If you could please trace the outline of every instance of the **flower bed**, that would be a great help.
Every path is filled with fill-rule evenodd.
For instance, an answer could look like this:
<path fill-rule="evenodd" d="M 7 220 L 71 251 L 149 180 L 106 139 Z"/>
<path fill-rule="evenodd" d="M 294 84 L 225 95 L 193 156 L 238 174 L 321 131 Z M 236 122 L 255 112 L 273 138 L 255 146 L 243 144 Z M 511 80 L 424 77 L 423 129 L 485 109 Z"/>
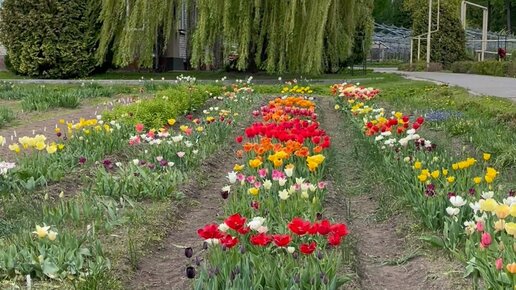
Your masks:
<path fill-rule="evenodd" d="M 393 179 L 399 189 L 426 226 L 430 229 L 436 231 L 439 235 L 422 237 L 435 245 L 445 248 L 467 264 L 466 275 L 480 276 L 489 289 L 512 288 L 516 285 L 516 256 L 515 252 L 516 222 L 516 191 L 501 188 L 498 183 L 500 173 L 490 164 L 491 154 L 485 153 L 478 157 L 456 158 L 432 142 L 419 135 L 419 130 L 426 120 L 421 116 L 412 116 L 398 112 L 387 113 L 385 109 L 374 105 L 374 99 L 380 91 L 347 84 L 337 84 L 332 87 L 332 91 L 337 97 L 336 109 L 345 112 L 350 120 L 363 131 L 364 139 L 374 151 L 382 155 L 385 176 Z"/>
<path fill-rule="evenodd" d="M 313 100 L 305 96 L 287 96 L 273 100 L 252 113 L 259 121 L 246 128 L 243 136 L 236 137 L 236 142 L 241 143 L 242 149 L 235 152 L 242 161 L 227 174 L 228 185 L 221 189 L 221 197 L 226 200 L 224 209 L 227 216 L 222 223 L 211 223 L 197 231 L 208 252 L 204 260 L 199 256 L 193 257 L 192 249 L 188 248 L 185 253 L 191 260 L 185 272 L 190 279 L 196 277 L 195 289 L 252 289 L 257 287 L 271 289 L 306 289 L 312 287 L 319 289 L 336 289 L 345 282 L 345 278 L 338 275 L 338 266 L 342 258 L 341 244 L 348 232 L 346 225 L 330 221 L 322 216 L 322 204 L 326 191 L 326 183 L 322 180 L 325 169 L 325 152 L 331 143 L 330 137 L 319 126 Z"/>

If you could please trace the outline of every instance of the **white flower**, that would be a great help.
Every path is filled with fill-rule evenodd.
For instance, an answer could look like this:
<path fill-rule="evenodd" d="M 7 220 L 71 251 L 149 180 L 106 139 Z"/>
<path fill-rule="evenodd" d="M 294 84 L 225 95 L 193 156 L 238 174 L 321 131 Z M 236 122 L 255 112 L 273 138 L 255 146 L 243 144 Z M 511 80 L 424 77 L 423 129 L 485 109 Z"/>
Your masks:
<path fill-rule="evenodd" d="M 308 191 L 310 189 L 310 185 L 312 184 L 309 183 L 303 183 L 301 186 L 301 190 L 304 191 Z"/>
<path fill-rule="evenodd" d="M 470 235 L 474 233 L 476 229 L 476 223 L 472 221 L 465 221 L 464 224 L 465 230 L 468 235 Z"/>
<path fill-rule="evenodd" d="M 305 180 L 305 179 L 301 177 L 302 178 L 296 178 L 296 184 L 301 185 Z"/>
<path fill-rule="evenodd" d="M 389 131 L 384 131 L 386 132 L 382 132 L 381 135 L 384 136 L 390 136 L 393 134 Z"/>
<path fill-rule="evenodd" d="M 466 201 L 460 196 L 451 196 L 450 199 L 451 204 L 456 207 L 460 207 L 466 204 Z"/>
<path fill-rule="evenodd" d="M 516 196 L 510 196 L 505 199 L 503 199 L 504 204 L 511 206 L 511 205 L 516 203 Z"/>
<path fill-rule="evenodd" d="M 280 199 L 284 200 L 288 199 L 290 195 L 288 191 L 285 189 L 284 189 L 280 191 L 279 194 Z"/>
<path fill-rule="evenodd" d="M 228 192 L 229 193 L 231 189 L 231 186 L 229 185 L 227 185 L 223 187 L 222 190 L 224 192 Z"/>
<path fill-rule="evenodd" d="M 227 224 L 223 223 L 221 223 L 218 228 L 220 231 L 225 232 L 228 230 L 229 230 L 229 226 Z"/>
<path fill-rule="evenodd" d="M 303 191 L 301 194 L 301 197 L 305 199 L 308 199 L 309 197 L 309 195 L 307 191 Z"/>
<path fill-rule="evenodd" d="M 317 186 L 314 184 L 309 184 L 309 189 L 311 192 L 315 192 L 317 190 Z"/>
<path fill-rule="evenodd" d="M 220 243 L 219 239 L 206 239 L 205 242 L 210 245 L 216 245 Z"/>
<path fill-rule="evenodd" d="M 263 224 L 265 222 L 265 218 L 261 217 L 255 217 L 246 225 L 251 229 L 257 231 Z"/>
<path fill-rule="evenodd" d="M 263 186 L 265 190 L 269 190 L 272 186 L 272 182 L 268 179 L 263 182 Z"/>
<path fill-rule="evenodd" d="M 192 153 L 194 154 L 198 154 L 199 150 L 195 149 L 197 150 L 193 150 Z"/>
<path fill-rule="evenodd" d="M 403 161 L 407 163 L 410 162 L 411 158 L 407 156 L 408 157 L 406 157 L 402 160 L 405 160 Z"/>
<path fill-rule="evenodd" d="M 266 233 L 268 231 L 268 227 L 266 226 L 261 226 L 256 230 L 260 233 Z"/>
<path fill-rule="evenodd" d="M 157 156 L 156 159 L 159 163 L 160 162 L 163 160 L 163 156 Z"/>
<path fill-rule="evenodd" d="M 237 173 L 233 171 L 231 172 L 229 172 L 227 176 L 228 179 L 230 183 L 234 184 L 236 182 L 237 178 Z"/>
<path fill-rule="evenodd" d="M 448 214 L 448 215 L 453 216 L 458 215 L 460 211 L 460 210 L 461 209 L 452 207 L 448 207 L 447 206 L 446 211 Z"/>
<path fill-rule="evenodd" d="M 285 168 L 285 170 L 284 170 L 286 175 L 289 177 L 292 177 L 293 173 L 293 167 L 289 168 Z"/>
<path fill-rule="evenodd" d="M 488 191 L 486 192 L 482 192 L 482 198 L 487 199 L 491 199 L 494 195 L 494 191 Z"/>
<path fill-rule="evenodd" d="M 375 141 L 380 141 L 384 139 L 384 136 L 382 135 L 378 135 L 380 136 L 375 137 Z"/>
<path fill-rule="evenodd" d="M 407 131 L 407 135 L 413 135 L 417 132 L 416 131 L 415 129 L 410 129 L 408 130 Z"/>
<path fill-rule="evenodd" d="M 287 247 L 287 251 L 291 254 L 295 252 L 295 248 L 293 247 Z"/>
<path fill-rule="evenodd" d="M 470 208 L 471 207 L 475 214 L 480 210 L 480 203 L 478 202 L 474 202 L 476 203 L 469 203 Z"/>
<path fill-rule="evenodd" d="M 176 164 L 173 162 L 168 162 L 167 166 L 168 165 L 170 167 L 174 166 Z"/>
<path fill-rule="evenodd" d="M 401 138 L 398 142 L 399 142 L 399 144 L 403 146 L 407 146 L 409 139 L 405 138 Z"/>
<path fill-rule="evenodd" d="M 176 143 L 181 141 L 183 140 L 183 136 L 181 135 L 176 135 L 178 136 L 173 136 L 172 139 L 172 141 Z"/>
<path fill-rule="evenodd" d="M 185 141 L 185 145 L 188 149 L 189 148 L 193 146 L 193 143 L 189 141 Z"/>
<path fill-rule="evenodd" d="M 182 152 L 178 152 L 176 153 L 179 158 L 180 158 L 184 157 L 186 153 L 181 151 Z"/>
<path fill-rule="evenodd" d="M 287 180 L 284 178 L 280 178 L 279 177 L 278 182 L 280 186 L 284 186 Z"/>

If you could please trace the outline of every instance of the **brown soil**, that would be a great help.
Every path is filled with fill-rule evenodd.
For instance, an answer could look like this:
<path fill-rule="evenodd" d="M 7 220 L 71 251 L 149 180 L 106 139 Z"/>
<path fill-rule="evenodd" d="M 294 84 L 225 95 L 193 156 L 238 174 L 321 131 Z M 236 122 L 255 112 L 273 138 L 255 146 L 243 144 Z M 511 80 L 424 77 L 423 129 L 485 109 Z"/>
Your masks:
<path fill-rule="evenodd" d="M 375 221 L 375 215 L 379 207 L 379 203 L 377 194 L 383 192 L 379 185 L 374 185 L 371 192 L 365 192 L 358 195 L 350 194 L 351 190 L 346 184 L 333 184 L 330 188 L 327 202 L 329 212 L 341 216 L 340 220 L 347 219 L 351 233 L 348 239 L 354 246 L 356 264 L 351 266 L 357 271 L 358 279 L 345 285 L 349 289 L 464 289 L 464 280 L 460 277 L 463 270 L 461 266 L 454 263 L 443 257 L 438 257 L 443 253 L 438 253 L 434 250 L 429 251 L 422 248 L 421 242 L 408 233 L 408 229 L 416 223 L 409 219 L 407 214 L 397 214 L 384 221 Z M 333 107 L 333 100 L 328 98 L 320 100 L 319 105 L 324 112 L 321 121 L 323 127 L 333 139 L 332 146 L 338 150 L 337 155 L 344 150 L 353 150 L 353 133 L 345 130 L 339 124 L 346 122 Z M 352 184 L 361 177 L 347 172 L 343 176 Z M 451 278 L 450 273 L 457 275 L 457 279 Z M 347 169 L 345 164 L 340 170 Z"/>

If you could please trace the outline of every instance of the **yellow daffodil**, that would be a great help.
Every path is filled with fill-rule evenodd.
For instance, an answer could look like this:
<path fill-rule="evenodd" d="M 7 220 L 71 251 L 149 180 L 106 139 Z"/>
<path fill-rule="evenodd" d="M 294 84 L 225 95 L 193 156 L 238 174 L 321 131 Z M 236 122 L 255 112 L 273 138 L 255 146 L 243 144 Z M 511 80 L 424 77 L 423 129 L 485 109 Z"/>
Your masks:
<path fill-rule="evenodd" d="M 41 227 L 38 225 L 36 225 L 36 231 L 32 232 L 35 234 L 40 238 L 43 238 L 47 236 L 48 235 L 48 231 L 50 228 L 50 226 L 43 225 L 45 226 Z"/>
<path fill-rule="evenodd" d="M 445 177 L 446 176 L 448 175 L 448 170 L 446 169 L 442 169 L 442 173 Z"/>

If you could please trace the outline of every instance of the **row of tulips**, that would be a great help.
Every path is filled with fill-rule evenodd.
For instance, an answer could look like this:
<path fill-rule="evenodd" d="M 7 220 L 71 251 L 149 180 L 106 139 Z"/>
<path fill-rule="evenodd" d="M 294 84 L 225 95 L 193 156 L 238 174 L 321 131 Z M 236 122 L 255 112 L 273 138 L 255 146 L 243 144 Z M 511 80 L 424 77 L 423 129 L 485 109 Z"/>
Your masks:
<path fill-rule="evenodd" d="M 332 222 L 322 216 L 322 202 L 327 189 L 324 181 L 325 159 L 324 153 L 331 143 L 331 139 L 319 125 L 313 99 L 305 96 L 285 96 L 271 101 L 252 113 L 259 120 L 245 129 L 245 135 L 236 138 L 242 149 L 237 150 L 236 156 L 243 161 L 227 174 L 228 185 L 221 189 L 221 197 L 226 200 L 224 209 L 228 216 L 221 224 L 211 223 L 197 231 L 208 252 L 203 259 L 198 256 L 190 261 L 186 271 L 188 277 L 196 279 L 194 284 L 197 289 L 336 289 L 346 281 L 337 274 L 344 248 L 340 246 L 348 232 L 345 224 Z M 192 257 L 190 252 L 186 257 Z"/>
<path fill-rule="evenodd" d="M 363 131 L 366 141 L 379 152 L 387 173 L 396 181 L 397 187 L 404 191 L 406 201 L 411 203 L 425 225 L 430 229 L 439 232 L 437 236 L 427 236 L 422 238 L 436 245 L 446 248 L 467 265 L 467 275 L 480 276 L 489 289 L 513 289 L 516 284 L 516 192 L 500 185 L 499 172 L 490 165 L 491 155 L 484 152 L 479 158 L 471 157 L 457 159 L 448 152 L 430 141 L 420 136 L 419 131 L 425 121 L 422 116 L 414 116 L 397 112 L 388 113 L 386 109 L 376 106 L 373 101 L 379 91 L 348 84 L 337 84 L 332 87 L 332 91 L 337 97 L 336 109 L 344 111 L 355 124 Z"/>

